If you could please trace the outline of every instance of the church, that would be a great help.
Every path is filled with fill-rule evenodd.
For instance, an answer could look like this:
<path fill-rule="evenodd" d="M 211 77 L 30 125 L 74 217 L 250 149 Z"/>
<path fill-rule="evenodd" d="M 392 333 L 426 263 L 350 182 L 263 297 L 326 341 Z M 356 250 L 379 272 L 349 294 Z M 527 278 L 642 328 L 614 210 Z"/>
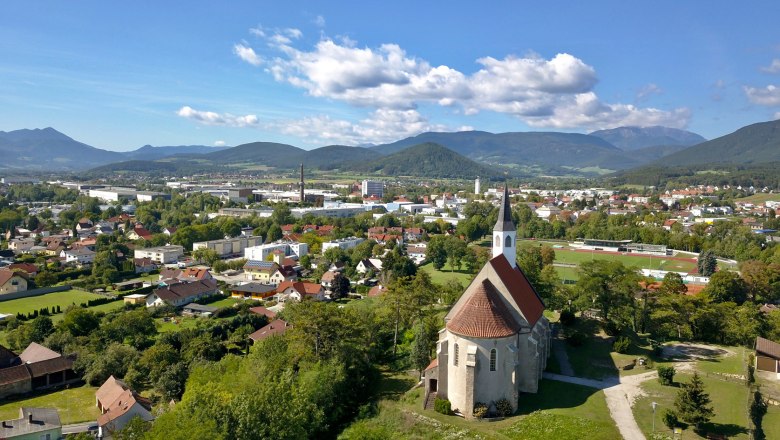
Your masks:
<path fill-rule="evenodd" d="M 493 230 L 492 257 L 481 270 L 445 317 L 445 328 L 439 331 L 436 356 L 425 372 L 426 407 L 436 398 L 449 399 L 452 409 L 468 418 L 473 417 L 474 404 L 483 403 L 493 411 L 498 400 L 507 399 L 516 411 L 520 393 L 536 393 L 550 350 L 550 329 L 548 320 L 543 316 L 545 305 L 516 263 L 516 228 L 512 219 L 508 189 L 505 185 L 497 222 Z"/>

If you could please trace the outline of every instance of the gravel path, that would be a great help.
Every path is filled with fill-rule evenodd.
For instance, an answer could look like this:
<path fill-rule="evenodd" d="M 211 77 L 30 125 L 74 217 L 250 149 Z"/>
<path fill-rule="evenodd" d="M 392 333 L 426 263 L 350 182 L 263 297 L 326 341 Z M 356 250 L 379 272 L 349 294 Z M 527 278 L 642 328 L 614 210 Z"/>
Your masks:
<path fill-rule="evenodd" d="M 657 371 L 648 371 L 648 372 L 630 376 L 620 377 L 616 376 L 602 381 L 549 373 L 544 373 L 544 377 L 548 379 L 581 385 L 603 390 L 606 398 L 606 402 L 612 418 L 624 440 L 646 440 L 634 418 L 631 408 L 635 400 L 643 395 L 640 383 L 657 377 Z"/>

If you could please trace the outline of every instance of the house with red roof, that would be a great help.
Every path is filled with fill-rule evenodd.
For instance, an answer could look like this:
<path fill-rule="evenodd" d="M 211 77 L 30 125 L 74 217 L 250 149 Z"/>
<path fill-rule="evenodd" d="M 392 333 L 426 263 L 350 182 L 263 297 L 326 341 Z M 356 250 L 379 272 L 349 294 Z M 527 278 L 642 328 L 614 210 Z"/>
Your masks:
<path fill-rule="evenodd" d="M 272 320 L 273 321 L 249 335 L 249 339 L 254 343 L 256 343 L 270 337 L 283 335 L 289 328 L 291 328 L 290 324 L 283 320 L 279 319 Z"/>
<path fill-rule="evenodd" d="M 13 271 L 9 269 L 0 269 L 0 295 L 15 292 L 26 291 L 28 284 L 26 273 L 24 272 Z"/>
<path fill-rule="evenodd" d="M 131 389 L 122 381 L 117 379 L 112 374 L 96 392 L 96 406 L 100 409 L 101 415 L 97 418 L 98 428 L 98 438 L 107 438 L 114 432 L 123 429 L 127 423 L 135 417 L 139 417 L 147 423 L 155 418 L 151 413 L 151 401 L 139 395 Z"/>
<path fill-rule="evenodd" d="M 321 284 L 298 281 L 286 281 L 281 283 L 277 287 L 277 293 L 275 296 L 278 302 L 284 302 L 288 300 L 302 301 L 303 299 L 324 300 L 324 289 Z"/>
<path fill-rule="evenodd" d="M 508 192 L 505 187 L 497 222 L 493 230 L 492 258 L 488 261 L 445 317 L 445 327 L 439 333 L 435 363 L 425 370 L 425 405 L 437 398 L 449 399 L 453 409 L 467 418 L 473 417 L 474 404 L 481 402 L 494 411 L 496 402 L 506 398 L 515 410 L 522 393 L 536 393 L 550 350 L 550 326 L 543 314 L 545 305 L 516 262 L 516 227 L 512 219 Z"/>

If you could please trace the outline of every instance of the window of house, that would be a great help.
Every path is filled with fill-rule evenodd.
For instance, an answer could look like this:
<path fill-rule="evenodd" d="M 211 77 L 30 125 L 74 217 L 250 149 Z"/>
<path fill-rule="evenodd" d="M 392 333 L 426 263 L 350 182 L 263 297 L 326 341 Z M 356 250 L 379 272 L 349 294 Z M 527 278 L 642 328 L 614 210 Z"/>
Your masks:
<path fill-rule="evenodd" d="M 456 342 L 456 344 L 454 344 L 454 349 L 453 364 L 454 366 L 458 366 L 459 350 L 459 346 Z"/>
<path fill-rule="evenodd" d="M 511 247 L 512 240 L 511 237 L 507 236 L 505 240 L 505 247 Z"/>
<path fill-rule="evenodd" d="M 496 371 L 497 349 L 491 349 L 490 354 L 490 371 Z"/>

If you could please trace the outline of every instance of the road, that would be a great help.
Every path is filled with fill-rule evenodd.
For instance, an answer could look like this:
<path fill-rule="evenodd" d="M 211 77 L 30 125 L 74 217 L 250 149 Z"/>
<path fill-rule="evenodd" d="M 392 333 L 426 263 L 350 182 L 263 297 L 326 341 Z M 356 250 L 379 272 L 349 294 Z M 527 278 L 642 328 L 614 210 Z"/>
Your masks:
<path fill-rule="evenodd" d="M 63 425 L 62 430 L 63 435 L 71 434 L 75 434 L 88 431 L 90 426 L 94 426 L 97 427 L 97 424 L 94 420 L 89 422 L 79 423 L 67 425 Z"/>

